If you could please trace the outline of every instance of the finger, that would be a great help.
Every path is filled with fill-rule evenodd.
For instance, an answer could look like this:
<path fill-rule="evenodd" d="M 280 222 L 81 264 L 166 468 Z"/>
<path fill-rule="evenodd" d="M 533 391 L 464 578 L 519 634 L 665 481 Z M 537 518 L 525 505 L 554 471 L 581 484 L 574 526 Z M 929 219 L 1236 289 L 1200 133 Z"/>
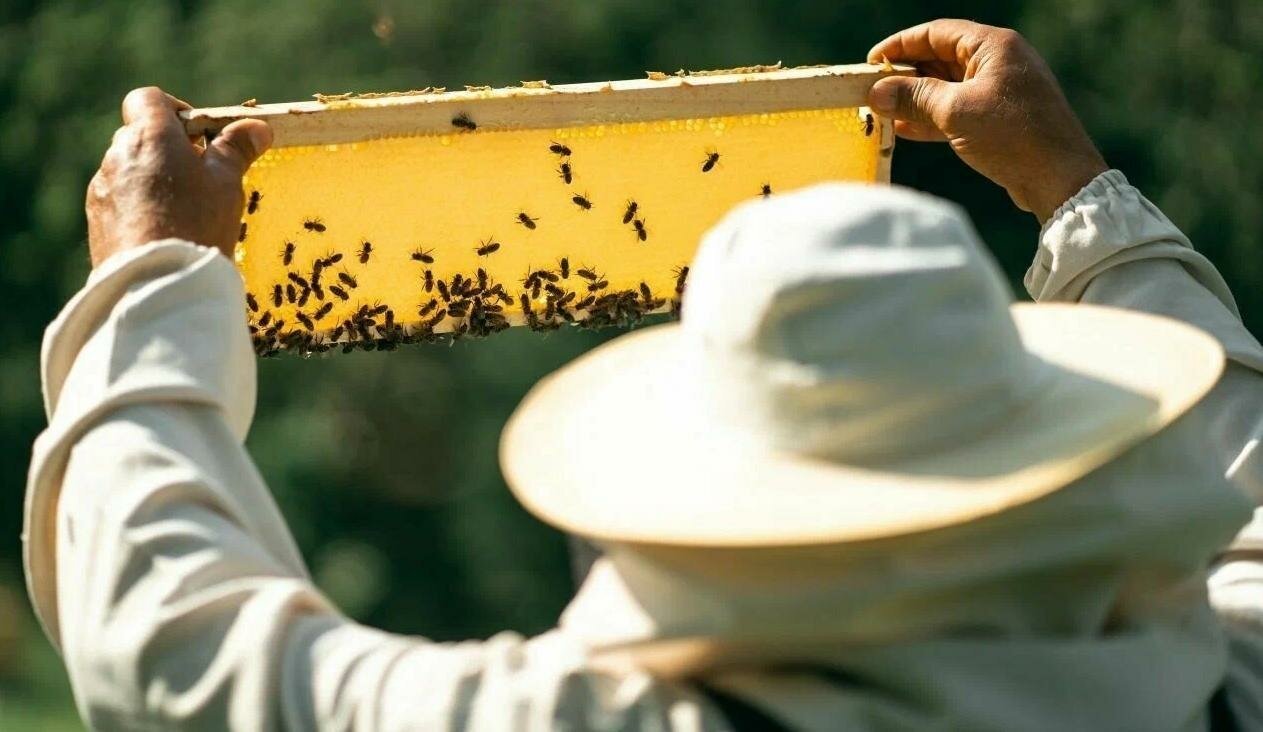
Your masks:
<path fill-rule="evenodd" d="M 244 119 L 232 123 L 222 129 L 209 145 L 203 157 L 208 163 L 224 165 L 236 176 L 242 176 L 253 162 L 271 146 L 273 136 L 270 128 L 263 120 L 251 119 Z"/>
<path fill-rule="evenodd" d="M 913 62 L 939 60 L 964 66 L 968 59 L 967 48 L 976 47 L 976 38 L 986 26 L 969 21 L 956 19 L 940 19 L 915 26 L 891 35 L 877 44 L 869 51 L 868 58 L 871 62 L 880 62 L 884 56 L 893 62 Z"/>
<path fill-rule="evenodd" d="M 930 77 L 887 77 L 876 82 L 869 91 L 868 101 L 870 107 L 884 116 L 942 130 L 946 124 L 949 110 L 956 92 L 957 84 Z"/>
<path fill-rule="evenodd" d="M 934 126 L 904 121 L 895 121 L 894 128 L 896 135 L 902 139 L 919 142 L 946 142 L 948 138 L 944 133 Z"/>
<path fill-rule="evenodd" d="M 122 103 L 122 116 L 124 124 L 154 120 L 174 119 L 176 110 L 192 109 L 188 104 L 166 93 L 156 86 L 135 88 L 125 96 Z"/>
<path fill-rule="evenodd" d="M 157 87 L 143 87 L 130 91 L 123 100 L 122 113 L 124 124 L 129 127 L 142 127 L 157 134 L 158 139 L 165 141 L 185 139 L 186 134 L 176 113 L 178 109 L 188 108 L 187 104 L 167 94 Z"/>

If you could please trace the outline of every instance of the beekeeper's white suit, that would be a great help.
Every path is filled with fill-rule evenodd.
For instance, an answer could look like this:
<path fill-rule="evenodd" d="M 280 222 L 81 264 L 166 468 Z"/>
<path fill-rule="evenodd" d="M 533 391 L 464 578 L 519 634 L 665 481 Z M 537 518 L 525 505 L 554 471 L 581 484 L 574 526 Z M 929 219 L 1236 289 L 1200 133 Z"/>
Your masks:
<path fill-rule="evenodd" d="M 677 484 L 678 502 L 648 508 L 679 532 L 692 523 L 707 540 L 646 543 L 610 528 L 620 516 L 598 516 L 591 531 L 608 550 L 554 630 L 529 640 L 507 632 L 483 642 L 441 644 L 366 628 L 342 616 L 312 583 L 287 527 L 242 443 L 253 416 L 256 384 L 239 276 L 219 252 L 182 241 L 162 241 L 109 258 L 47 330 L 41 372 L 49 425 L 36 444 L 26 495 L 26 574 L 36 610 L 67 665 L 80 713 L 102 729 L 722 729 L 738 725 L 841 730 L 1196 730 L 1229 708 L 1239 729 L 1263 729 L 1263 518 L 1254 522 L 1219 556 L 1263 497 L 1263 463 L 1255 448 L 1263 431 L 1263 351 L 1241 323 L 1231 295 L 1217 271 L 1155 207 L 1113 170 L 1091 182 L 1046 224 L 1025 285 L 1037 301 L 1105 304 L 1167 316 L 1212 333 L 1229 359 L 1218 384 L 1183 418 L 1171 413 L 1132 439 L 1101 431 L 1102 467 L 1074 462 L 1062 483 L 960 518 L 908 523 L 933 530 L 863 532 L 881 510 L 825 511 L 783 484 L 787 523 L 812 523 L 834 539 L 720 547 L 726 519 L 757 535 L 742 492 L 720 502 L 725 485 Z M 902 332 L 921 325 L 880 320 L 935 288 L 863 288 L 892 272 L 886 238 L 917 255 L 900 259 L 892 283 L 982 283 L 976 299 L 944 287 L 924 311 L 992 304 L 996 274 L 955 207 L 889 188 L 858 196 L 829 187 L 759 202 L 736 213 L 706 242 L 694 276 L 724 289 L 724 257 L 740 258 L 743 229 L 807 231 L 810 246 L 785 241 L 780 256 L 831 273 L 832 255 L 882 263 L 872 271 L 846 273 L 853 324 L 884 323 L 850 358 L 883 352 L 883 337 L 911 350 L 874 368 L 877 379 L 903 368 L 934 374 Z M 782 297 L 804 283 L 783 271 L 748 316 L 788 318 L 775 347 L 800 350 L 853 333 L 823 330 Z M 911 443 L 924 426 L 929 451 L 981 429 L 960 404 L 899 426 Z M 505 462 L 513 487 L 534 511 L 555 516 L 526 470 Z M 725 295 L 690 291 L 684 327 L 718 339 L 701 303 Z M 1131 346 L 1096 345 L 1119 360 L 1166 346 L 1137 337 Z M 924 337 L 969 331 L 969 312 Z M 693 515 L 692 489 L 708 492 L 713 513 Z M 1027 415 L 1020 407 L 997 417 L 1020 432 Z M 1033 378 L 1016 398 L 1037 398 L 1045 382 Z M 857 231 L 869 238 L 859 259 L 849 248 Z M 883 433 L 877 419 L 848 445 Z M 776 419 L 793 419 L 784 403 L 769 403 Z M 863 465 L 885 459 L 865 452 L 851 461 Z M 1204 349 L 1188 328 L 1171 332 Z"/>

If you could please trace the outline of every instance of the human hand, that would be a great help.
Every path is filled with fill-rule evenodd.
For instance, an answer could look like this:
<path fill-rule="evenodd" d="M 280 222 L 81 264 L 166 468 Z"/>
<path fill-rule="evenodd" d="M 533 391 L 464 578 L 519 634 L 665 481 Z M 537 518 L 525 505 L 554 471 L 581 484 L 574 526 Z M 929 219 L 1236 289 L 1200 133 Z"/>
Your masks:
<path fill-rule="evenodd" d="M 946 141 L 966 164 L 1004 188 L 1020 209 L 1033 212 L 1041 222 L 1090 181 L 1108 167 L 1063 94 L 1054 75 L 1035 49 L 1015 31 L 959 20 L 936 20 L 901 31 L 878 43 L 869 53 L 869 62 L 900 62 L 916 64 L 922 77 L 889 77 L 876 82 L 869 94 L 869 107 L 895 120 L 895 132 L 902 138 L 919 141 Z"/>
<path fill-rule="evenodd" d="M 241 120 L 226 126 L 203 151 L 191 142 L 175 112 L 190 106 L 155 87 L 135 89 L 126 96 L 121 107 L 124 124 L 115 134 L 97 173 L 89 184 L 86 202 L 90 254 L 94 268 L 115 253 L 160 239 L 174 237 L 217 248 L 229 257 L 238 238 L 244 199 L 240 180 L 248 168 L 272 143 L 271 129 L 260 120 Z"/>

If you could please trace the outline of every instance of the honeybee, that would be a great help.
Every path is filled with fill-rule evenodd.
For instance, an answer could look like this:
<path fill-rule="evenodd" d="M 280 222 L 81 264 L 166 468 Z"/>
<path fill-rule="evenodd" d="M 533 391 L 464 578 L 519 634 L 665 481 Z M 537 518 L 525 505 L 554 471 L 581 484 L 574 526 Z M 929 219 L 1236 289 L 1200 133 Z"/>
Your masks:
<path fill-rule="evenodd" d="M 451 124 L 456 128 L 472 131 L 477 129 L 477 125 L 465 112 L 461 112 L 451 120 Z"/>
<path fill-rule="evenodd" d="M 326 231 L 326 227 L 319 218 L 312 218 L 304 220 L 303 227 L 308 231 L 319 233 L 323 233 Z"/>
<path fill-rule="evenodd" d="M 865 137 L 871 136 L 875 128 L 874 117 L 871 113 L 866 113 L 865 117 L 861 124 L 861 127 L 864 131 Z"/>
<path fill-rule="evenodd" d="M 633 223 L 637 237 L 642 242 L 647 240 L 647 230 L 644 221 L 640 219 L 635 219 Z"/>
<path fill-rule="evenodd" d="M 361 264 L 367 264 L 373 251 L 373 247 L 371 242 L 364 240 L 362 243 L 358 253 L 358 258 Z"/>
<path fill-rule="evenodd" d="M 439 309 L 429 320 L 424 323 L 424 328 L 431 329 L 439 324 L 447 315 L 447 311 L 443 309 Z"/>
<path fill-rule="evenodd" d="M 240 226 L 240 231 L 239 235 L 238 242 L 242 242 L 246 239 L 247 233 L 247 223 L 243 221 Z"/>
<path fill-rule="evenodd" d="M 571 165 L 567 162 L 563 162 L 559 167 L 558 172 L 560 176 L 566 184 L 571 184 L 573 179 Z"/>
<path fill-rule="evenodd" d="M 623 216 L 622 223 L 627 224 L 631 222 L 638 210 L 638 204 L 635 200 L 630 200 L 627 205 Z"/>
<path fill-rule="evenodd" d="M 584 210 L 589 210 L 592 208 L 592 204 L 585 194 L 583 195 L 576 195 L 572 197 L 572 202 Z"/>
<path fill-rule="evenodd" d="M 357 279 L 345 271 L 338 274 L 339 280 L 348 286 L 353 289 L 358 287 Z"/>
<path fill-rule="evenodd" d="M 483 257 L 488 256 L 499 250 L 501 246 L 500 243 L 494 241 L 490 240 L 485 241 L 478 247 L 475 250 L 478 256 Z"/>
<path fill-rule="evenodd" d="M 304 289 L 309 288 L 308 280 L 297 274 L 292 272 L 287 272 L 287 277 L 295 284 Z"/>
<path fill-rule="evenodd" d="M 337 285 L 330 285 L 329 290 L 342 301 L 349 300 L 349 295 L 343 288 Z"/>
<path fill-rule="evenodd" d="M 283 290 L 281 284 L 275 284 L 273 289 L 272 300 L 275 307 L 280 307 L 283 301 Z"/>
<path fill-rule="evenodd" d="M 720 153 L 712 150 L 708 152 L 706 157 L 701 167 L 701 171 L 704 173 L 709 172 L 713 169 L 720 159 Z"/>
<path fill-rule="evenodd" d="M 307 331 L 314 331 L 314 323 L 308 316 L 301 312 L 296 312 L 296 317 Z"/>
<path fill-rule="evenodd" d="M 516 217 L 517 221 L 528 229 L 532 230 L 536 229 L 536 222 L 539 218 L 532 218 L 525 212 L 520 212 Z"/>
<path fill-rule="evenodd" d="M 769 183 L 764 183 L 761 188 L 761 192 L 760 193 L 763 198 L 769 198 L 773 191 Z"/>
<path fill-rule="evenodd" d="M 252 293 L 247 292 L 245 296 L 247 305 L 251 312 L 258 312 L 259 308 L 258 302 L 255 297 Z"/>
<path fill-rule="evenodd" d="M 676 275 L 676 280 L 675 291 L 677 295 L 683 294 L 682 293 L 689 274 L 689 265 L 683 265 L 673 271 Z"/>
<path fill-rule="evenodd" d="M 568 258 L 562 257 L 559 261 L 559 271 L 562 279 L 568 279 L 570 272 L 570 270 Z"/>
<path fill-rule="evenodd" d="M 434 287 L 434 278 L 432 270 L 426 269 L 423 274 L 424 291 L 428 293 L 432 291 Z"/>
<path fill-rule="evenodd" d="M 334 306 L 331 302 L 327 302 L 314 312 L 314 319 L 319 320 L 327 316 Z"/>
<path fill-rule="evenodd" d="M 257 190 L 253 190 L 250 194 L 247 204 L 247 214 L 253 214 L 258 210 L 259 202 L 263 195 Z"/>
<path fill-rule="evenodd" d="M 568 157 L 572 154 L 570 148 L 563 144 L 553 141 L 549 148 L 550 152 L 563 157 Z"/>
<path fill-rule="evenodd" d="M 419 248 L 410 254 L 411 260 L 429 264 L 433 264 L 435 260 L 432 254 L 433 249 L 426 250 L 422 250 Z"/>
<path fill-rule="evenodd" d="M 295 251 L 295 244 L 292 242 L 286 241 L 281 256 L 284 265 L 287 266 L 291 265 L 293 259 L 293 255 Z"/>

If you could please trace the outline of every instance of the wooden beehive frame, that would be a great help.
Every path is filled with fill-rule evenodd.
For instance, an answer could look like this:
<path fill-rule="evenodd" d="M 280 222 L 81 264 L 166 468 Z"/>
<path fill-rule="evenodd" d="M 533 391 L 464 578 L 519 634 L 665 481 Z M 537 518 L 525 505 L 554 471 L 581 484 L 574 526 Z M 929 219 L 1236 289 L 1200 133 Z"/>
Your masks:
<path fill-rule="evenodd" d="M 191 110 L 182 113 L 189 134 L 209 136 L 233 121 L 250 117 L 268 121 L 274 133 L 274 152 L 283 160 L 298 155 L 337 155 L 361 149 L 361 142 L 371 147 L 413 145 L 416 140 L 438 140 L 443 146 L 463 144 L 467 133 L 508 133 L 508 139 L 543 135 L 541 146 L 549 139 L 589 139 L 621 134 L 618 130 L 723 130 L 726 123 L 740 126 L 787 125 L 842 125 L 845 136 L 856 134 L 853 120 L 859 120 L 860 134 L 869 140 L 868 171 L 852 179 L 888 181 L 893 132 L 890 122 L 874 117 L 864 106 L 870 85 L 883 76 L 913 74 L 912 68 L 864 64 L 783 69 L 764 67 L 718 72 L 699 72 L 670 75 L 652 73 L 648 79 L 552 86 L 544 82 L 525 82 L 519 88 L 468 88 L 464 91 L 426 90 L 406 93 L 318 96 L 316 101 L 259 105 L 252 102 L 236 106 Z M 461 328 L 455 304 L 436 315 L 436 322 L 394 320 L 396 310 L 381 304 L 377 297 L 400 308 L 399 297 L 390 298 L 391 286 L 376 280 L 373 288 L 355 294 L 368 298 L 354 314 L 333 312 L 333 323 L 371 322 L 368 334 L 362 326 L 347 348 L 376 339 L 391 345 L 405 335 L 424 339 L 443 331 L 480 334 L 513 324 L 548 330 L 567 314 L 558 303 L 556 316 L 550 304 L 540 318 L 534 318 L 525 302 L 521 305 L 524 315 L 509 312 L 488 317 L 501 324 L 491 328 Z M 288 321 L 277 316 L 264 333 L 268 315 L 254 306 L 250 324 L 261 353 L 274 353 L 278 346 L 302 351 L 323 350 L 344 339 L 351 326 L 330 328 L 320 320 L 335 304 L 321 302 L 319 312 L 303 314 L 306 292 L 297 300 L 290 294 L 287 305 L 274 304 L 287 313 Z M 611 297 L 600 296 L 594 306 L 584 306 L 588 325 L 599 327 L 604 322 L 621 323 L 624 317 L 604 317 L 603 301 L 616 295 L 629 301 L 636 299 L 635 279 L 639 279 L 640 300 L 634 310 L 644 313 L 678 309 L 685 274 L 666 283 L 662 267 L 649 271 L 650 262 L 637 263 L 631 269 L 646 268 L 618 289 L 610 288 Z M 267 290 L 305 281 L 291 272 L 264 274 L 244 250 L 240 245 L 237 254 L 254 304 L 265 299 Z M 690 259 L 685 240 L 694 246 L 699 232 L 693 231 L 686 237 L 668 238 L 680 252 L 676 264 L 681 266 Z M 247 223 L 255 233 L 254 198 L 240 229 L 243 243 L 247 239 Z M 410 255 L 397 244 L 385 254 L 393 261 L 406 260 Z M 674 282 L 675 299 L 652 295 L 645 282 L 648 278 L 654 293 L 669 292 Z M 278 158 L 269 153 L 269 162 L 261 161 L 261 179 Z M 348 181 L 345 189 L 364 191 L 378 184 L 375 179 L 365 188 L 362 179 L 358 188 Z M 386 311 L 384 327 L 371 320 L 378 310 Z M 345 168 L 338 167 L 333 179 L 342 187 Z M 554 254 L 563 261 L 569 251 L 562 243 Z M 537 301 L 540 295 L 537 287 L 524 286 Z M 402 170 L 402 178 L 411 179 L 417 169 Z M 251 179 L 252 196 L 259 196 L 258 183 Z M 290 235 L 284 235 L 286 249 L 293 252 Z M 265 206 L 270 209 L 279 199 L 271 196 Z M 291 332 L 277 332 L 283 323 L 290 325 Z M 299 252 L 299 260 L 320 254 Z M 730 204 L 740 201 L 743 195 L 729 196 Z M 486 305 L 499 314 L 501 303 Z M 323 301 L 321 288 L 311 290 Z M 318 189 L 304 185 L 303 194 Z M 474 272 L 465 270 L 466 284 Z M 477 275 L 484 277 L 479 259 Z M 306 327 L 295 331 L 295 321 Z M 514 298 L 525 298 L 521 292 L 514 292 Z M 640 241 L 645 241 L 645 232 L 640 230 Z M 624 304 L 615 303 L 620 314 Z M 401 292 L 396 281 L 393 293 Z M 288 253 L 283 264 L 289 269 Z M 409 160 L 397 155 L 391 160 Z M 823 146 L 838 149 L 827 141 Z M 765 198 L 770 187 L 763 185 Z M 669 254 L 673 247 L 659 250 Z M 605 287 L 605 281 L 591 285 Z M 503 282 L 507 273 L 498 273 Z"/>

